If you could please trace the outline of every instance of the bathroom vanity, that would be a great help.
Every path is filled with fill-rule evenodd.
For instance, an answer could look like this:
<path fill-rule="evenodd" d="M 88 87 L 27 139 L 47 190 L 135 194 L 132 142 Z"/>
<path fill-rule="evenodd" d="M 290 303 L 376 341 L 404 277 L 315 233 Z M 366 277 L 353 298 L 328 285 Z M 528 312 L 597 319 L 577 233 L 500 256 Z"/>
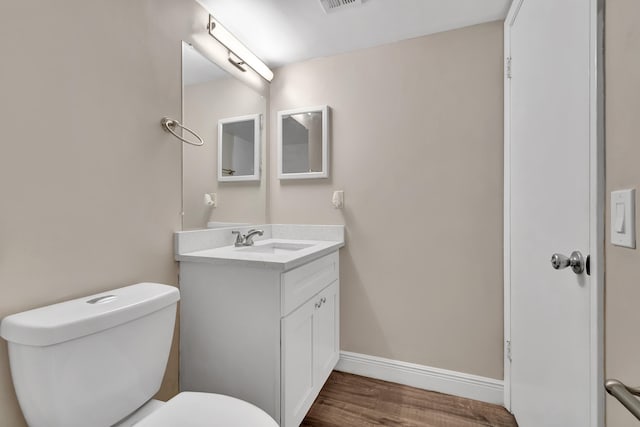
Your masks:
<path fill-rule="evenodd" d="M 181 390 L 210 392 L 226 394 L 251 402 L 268 412 L 281 426 L 292 427 L 300 424 L 339 359 L 339 248 L 345 245 L 343 226 L 297 226 L 265 225 L 256 227 L 264 230 L 264 234 L 253 246 L 233 247 L 232 229 L 202 230 L 176 233 L 176 258 L 180 263 L 181 310 L 180 343 L 181 350 L 180 367 Z M 246 232 L 248 227 L 234 229 Z"/>

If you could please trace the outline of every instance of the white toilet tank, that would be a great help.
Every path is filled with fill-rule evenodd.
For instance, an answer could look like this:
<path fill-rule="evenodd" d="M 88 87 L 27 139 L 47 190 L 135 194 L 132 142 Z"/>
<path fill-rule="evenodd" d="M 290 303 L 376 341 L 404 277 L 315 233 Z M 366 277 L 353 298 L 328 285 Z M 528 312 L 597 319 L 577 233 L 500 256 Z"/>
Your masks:
<path fill-rule="evenodd" d="M 173 335 L 177 302 L 180 296 L 176 287 L 153 283 L 140 283 L 99 294 L 44 307 L 5 317 L 0 326 L 0 335 L 9 342 L 9 355 L 13 382 L 23 414 L 31 427 L 100 427 L 112 425 L 124 418 L 146 402 L 159 390 L 166 366 Z"/>

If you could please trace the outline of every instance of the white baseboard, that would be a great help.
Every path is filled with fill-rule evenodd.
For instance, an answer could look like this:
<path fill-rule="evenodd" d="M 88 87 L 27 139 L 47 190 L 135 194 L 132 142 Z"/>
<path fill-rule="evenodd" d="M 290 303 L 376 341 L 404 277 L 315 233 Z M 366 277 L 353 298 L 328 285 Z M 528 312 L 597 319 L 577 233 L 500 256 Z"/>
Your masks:
<path fill-rule="evenodd" d="M 335 369 L 340 371 L 424 389 L 495 404 L 503 405 L 504 401 L 503 390 L 503 381 L 489 378 L 410 363 L 351 352 L 342 351 L 337 365 Z"/>

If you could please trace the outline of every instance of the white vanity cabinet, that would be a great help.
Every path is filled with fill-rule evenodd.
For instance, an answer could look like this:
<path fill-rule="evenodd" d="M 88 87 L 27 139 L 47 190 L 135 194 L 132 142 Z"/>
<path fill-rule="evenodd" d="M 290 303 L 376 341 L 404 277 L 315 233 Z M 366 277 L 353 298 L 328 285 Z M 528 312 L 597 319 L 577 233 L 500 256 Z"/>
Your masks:
<path fill-rule="evenodd" d="M 181 303 L 180 372 L 181 390 L 227 394 L 250 402 L 262 408 L 284 427 L 294 427 L 300 424 L 338 360 L 339 354 L 339 258 L 337 250 L 288 271 L 279 269 L 267 263 L 215 263 L 193 260 L 181 262 L 180 271 Z"/>

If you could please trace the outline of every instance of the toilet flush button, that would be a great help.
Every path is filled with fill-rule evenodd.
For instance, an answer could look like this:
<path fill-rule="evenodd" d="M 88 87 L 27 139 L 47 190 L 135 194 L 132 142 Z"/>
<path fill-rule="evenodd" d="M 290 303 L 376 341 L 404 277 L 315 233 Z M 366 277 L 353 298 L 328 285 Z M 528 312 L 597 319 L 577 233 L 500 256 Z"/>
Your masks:
<path fill-rule="evenodd" d="M 102 304 L 114 301 L 117 298 L 116 295 L 107 295 L 99 297 L 98 297 L 91 299 L 87 301 L 86 302 L 90 304 Z"/>

